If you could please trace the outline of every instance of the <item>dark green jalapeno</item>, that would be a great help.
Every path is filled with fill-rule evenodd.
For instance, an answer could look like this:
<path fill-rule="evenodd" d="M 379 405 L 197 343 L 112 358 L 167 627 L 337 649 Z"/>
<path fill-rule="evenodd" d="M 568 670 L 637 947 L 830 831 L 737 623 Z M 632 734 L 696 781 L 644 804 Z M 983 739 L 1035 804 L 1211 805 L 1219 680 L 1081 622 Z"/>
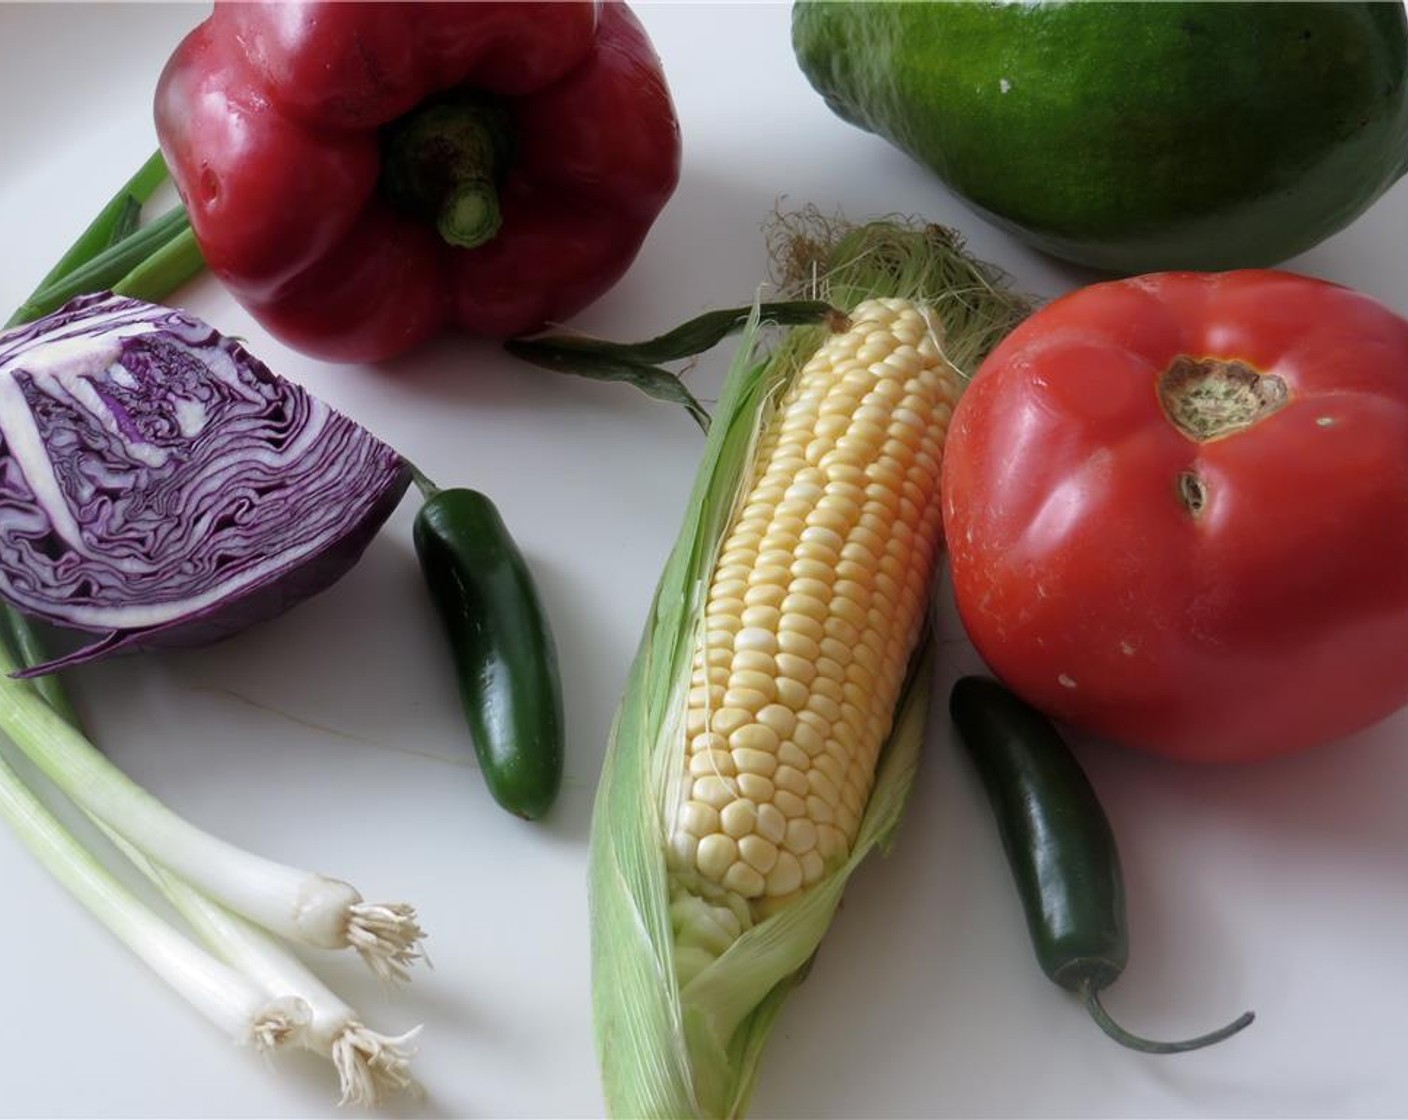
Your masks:
<path fill-rule="evenodd" d="M 501 806 L 527 820 L 545 815 L 560 789 L 564 756 L 561 690 L 555 644 L 530 571 L 493 502 L 483 494 L 469 489 L 438 490 L 421 481 L 428 496 L 414 521 L 413 540 L 423 574 L 448 638 L 457 672 L 460 696 L 480 766 L 491 794 Z"/>
<path fill-rule="evenodd" d="M 971 676 L 958 679 L 950 696 L 950 711 L 960 739 L 973 761 L 996 817 L 1006 857 L 1015 878 L 1038 963 L 1049 978 L 1062 987 L 1079 994 L 1093 1018 L 1109 1036 L 1127 1047 L 1149 1053 L 1174 1053 L 1200 1048 L 1227 1038 L 1254 1021 L 1249 1012 L 1217 1031 L 1179 1042 L 1154 1041 L 1132 1034 L 1113 1021 L 1101 1004 L 1098 992 L 1119 978 L 1128 960 L 1128 935 L 1122 874 L 1113 830 L 1088 778 L 1052 723 L 993 679 Z"/>

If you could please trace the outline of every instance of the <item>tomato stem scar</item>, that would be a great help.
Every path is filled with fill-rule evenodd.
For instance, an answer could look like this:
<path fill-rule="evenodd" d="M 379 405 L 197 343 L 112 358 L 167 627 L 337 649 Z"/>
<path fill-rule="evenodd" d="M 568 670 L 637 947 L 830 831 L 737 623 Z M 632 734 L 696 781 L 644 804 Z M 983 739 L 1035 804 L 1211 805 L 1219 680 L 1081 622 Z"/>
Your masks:
<path fill-rule="evenodd" d="M 1202 441 L 1219 438 L 1247 428 L 1283 406 L 1289 398 L 1289 391 L 1283 379 L 1274 375 L 1264 375 L 1242 361 L 1181 355 L 1160 375 L 1157 387 L 1161 404 L 1171 423 L 1191 439 Z"/>

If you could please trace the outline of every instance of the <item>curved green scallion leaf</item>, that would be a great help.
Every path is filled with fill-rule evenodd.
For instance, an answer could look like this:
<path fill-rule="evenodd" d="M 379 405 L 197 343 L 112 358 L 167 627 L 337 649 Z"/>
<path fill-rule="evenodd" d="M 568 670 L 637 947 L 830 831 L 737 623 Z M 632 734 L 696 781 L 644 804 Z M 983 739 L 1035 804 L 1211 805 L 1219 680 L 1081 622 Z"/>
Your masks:
<path fill-rule="evenodd" d="M 627 382 L 655 399 L 682 405 L 707 435 L 710 424 L 709 414 L 676 374 L 661 367 L 663 363 L 685 360 L 701 354 L 754 321 L 779 326 L 827 325 L 838 330 L 846 316 L 824 300 L 795 300 L 707 312 L 655 338 L 635 343 L 619 343 L 579 336 L 551 335 L 507 341 L 506 352 L 542 368 L 598 380 Z"/>

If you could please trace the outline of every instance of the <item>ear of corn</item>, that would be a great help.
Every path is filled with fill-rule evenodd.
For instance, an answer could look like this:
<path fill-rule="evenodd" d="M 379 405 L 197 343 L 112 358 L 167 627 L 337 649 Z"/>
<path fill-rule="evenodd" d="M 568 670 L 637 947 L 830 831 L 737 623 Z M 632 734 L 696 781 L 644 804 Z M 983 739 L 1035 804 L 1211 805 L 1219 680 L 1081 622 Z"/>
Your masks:
<path fill-rule="evenodd" d="M 804 975 L 853 871 L 871 850 L 886 846 L 900 821 L 922 749 L 933 659 L 927 606 L 940 543 L 938 469 L 947 418 L 961 386 L 955 355 L 974 363 L 1028 308 L 941 230 L 884 222 L 810 242 L 793 234 L 787 244 L 793 256 L 809 246 L 820 255 L 827 296 L 854 320 L 841 336 L 817 328 L 793 330 L 772 354 L 759 353 L 757 319 L 746 330 L 712 426 L 680 538 L 666 566 L 612 734 L 593 818 L 591 863 L 595 1020 L 608 1110 L 624 1117 L 736 1116 L 745 1110 L 769 1028 L 789 991 Z"/>

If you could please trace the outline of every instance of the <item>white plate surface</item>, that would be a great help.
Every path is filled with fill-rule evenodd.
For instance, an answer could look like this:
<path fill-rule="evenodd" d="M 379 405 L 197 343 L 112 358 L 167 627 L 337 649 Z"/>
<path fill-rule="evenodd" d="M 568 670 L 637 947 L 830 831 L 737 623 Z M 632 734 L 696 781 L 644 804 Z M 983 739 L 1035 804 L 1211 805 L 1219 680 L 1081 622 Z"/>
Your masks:
<path fill-rule="evenodd" d="M 387 1114 L 411 1117 L 589 1117 L 602 1113 L 591 1031 L 585 869 L 589 813 L 610 719 L 693 476 L 701 441 L 685 414 L 624 389 L 525 371 L 484 343 L 449 337 L 387 368 L 329 366 L 287 351 L 205 276 L 179 293 L 179 301 L 384 437 L 444 482 L 477 486 L 495 497 L 538 574 L 562 653 L 569 732 L 566 788 L 549 821 L 524 825 L 495 808 L 479 780 L 409 543 L 409 499 L 345 581 L 278 620 L 204 652 L 117 661 L 71 675 L 86 717 L 112 759 L 187 817 L 244 846 L 353 880 L 370 896 L 413 899 L 430 932 L 434 968 L 392 994 L 340 957 L 313 960 L 383 1030 L 426 1026 L 417 1065 L 428 1098 L 390 1102 Z M 1157 1036 L 1196 1033 L 1254 1007 L 1257 1024 L 1227 1045 L 1173 1059 L 1138 1056 L 1115 1047 L 1036 968 L 991 821 L 942 717 L 936 719 L 909 819 L 892 854 L 859 874 L 811 975 L 781 1015 L 753 1105 L 758 1117 L 1020 1117 L 1383 1116 L 1408 1114 L 1403 1004 L 1408 988 L 1408 716 L 1401 715 L 1348 743 L 1256 768 L 1189 769 L 1084 741 L 1077 745 L 1121 838 L 1129 889 L 1133 960 L 1107 1002 L 1132 1027 Z M 951 225 L 1027 289 L 1055 295 L 1083 279 L 1027 251 L 965 210 L 908 158 L 830 115 L 790 56 L 787 6 L 642 3 L 638 9 L 666 64 L 687 148 L 682 183 L 626 279 L 574 325 L 609 338 L 645 337 L 705 309 L 747 302 L 768 270 L 760 224 L 775 207 L 810 203 L 858 217 L 901 211 Z M 8 832 L 0 832 L 0 958 L 7 962 L 0 1028 L 0 1114 L 49 1117 L 308 1117 L 334 1114 L 335 1086 L 324 1063 L 294 1056 L 267 1063 L 227 1043 L 155 979 L 45 875 Z M 0 5 L 0 305 L 12 307 L 154 144 L 149 99 L 162 61 L 203 10 L 183 5 Z M 1290 266 L 1357 287 L 1408 313 L 1408 184 L 1401 184 L 1350 229 Z M 949 616 L 938 693 L 977 662 Z M 702 396 L 712 396 L 727 361 L 724 349 L 691 375 Z"/>

